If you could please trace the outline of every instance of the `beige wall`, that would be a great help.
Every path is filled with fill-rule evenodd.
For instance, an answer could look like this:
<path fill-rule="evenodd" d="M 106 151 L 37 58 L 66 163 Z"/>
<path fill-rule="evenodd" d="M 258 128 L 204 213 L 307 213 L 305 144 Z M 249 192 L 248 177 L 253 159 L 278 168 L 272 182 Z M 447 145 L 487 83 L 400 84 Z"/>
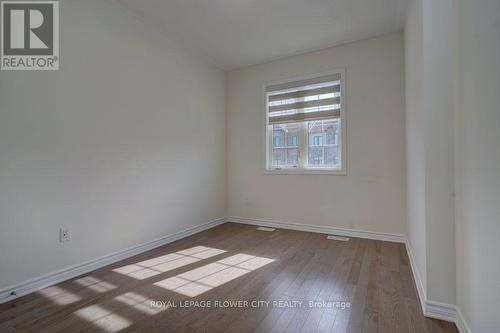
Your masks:
<path fill-rule="evenodd" d="M 0 72 L 0 289 L 51 272 L 173 233 L 225 215 L 225 143 L 224 74 L 145 26 L 131 14 L 115 4 L 96 0 L 86 1 L 61 1 L 61 70 L 53 72 Z M 63 244 L 58 241 L 60 225 L 69 227 L 74 235 L 71 242 Z"/>
<path fill-rule="evenodd" d="M 405 162 L 403 33 L 395 33 L 373 39 L 362 41 L 229 72 L 226 77 L 228 196 L 228 215 L 241 217 L 260 218 L 315 225 L 322 225 L 372 231 L 403 234 L 405 230 Z M 265 154 L 263 86 L 268 82 L 328 71 L 344 68 L 346 72 L 347 124 L 347 176 L 319 175 L 274 175 L 264 174 Z"/>

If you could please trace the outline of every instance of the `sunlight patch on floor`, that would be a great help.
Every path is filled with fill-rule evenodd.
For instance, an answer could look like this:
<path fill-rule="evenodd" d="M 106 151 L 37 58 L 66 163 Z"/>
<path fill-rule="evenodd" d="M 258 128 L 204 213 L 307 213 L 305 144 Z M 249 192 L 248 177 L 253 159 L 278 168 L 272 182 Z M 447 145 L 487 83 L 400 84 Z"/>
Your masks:
<path fill-rule="evenodd" d="M 53 286 L 40 290 L 39 293 L 46 298 L 58 305 L 66 305 L 82 300 L 82 291 L 87 289 L 99 293 L 104 293 L 117 288 L 115 285 L 92 276 L 87 276 L 72 281 L 83 288 L 79 290 L 75 293 L 69 291 L 61 287 L 57 286 Z"/>
<path fill-rule="evenodd" d="M 56 286 L 52 286 L 39 291 L 38 293 L 58 305 L 67 305 L 81 300 L 81 297 L 60 287 Z"/>
<path fill-rule="evenodd" d="M 80 309 L 74 312 L 74 314 L 83 319 L 90 322 L 101 329 L 106 332 L 117 332 L 133 324 L 128 320 L 98 305 L 92 305 L 87 307 Z"/>
<path fill-rule="evenodd" d="M 133 292 L 128 292 L 118 296 L 114 298 L 114 299 L 135 309 L 148 315 L 154 315 L 158 313 L 167 309 L 166 307 L 152 307 L 150 303 L 155 301 L 151 299 L 137 293 Z"/>
<path fill-rule="evenodd" d="M 118 287 L 110 283 L 91 276 L 87 276 L 82 278 L 81 278 L 74 281 L 76 283 L 86 288 L 94 291 L 98 293 L 103 293 L 117 288 Z"/>
<path fill-rule="evenodd" d="M 155 283 L 154 285 L 176 292 L 189 297 L 195 297 L 212 289 L 228 282 L 266 265 L 274 261 L 274 259 L 254 256 L 242 253 L 240 253 L 229 257 L 177 275 Z"/>
<path fill-rule="evenodd" d="M 202 246 L 197 246 L 195 247 L 183 250 L 173 253 L 161 256 L 113 269 L 113 271 L 136 279 L 141 280 L 166 272 L 209 258 L 227 252 L 224 250 Z"/>

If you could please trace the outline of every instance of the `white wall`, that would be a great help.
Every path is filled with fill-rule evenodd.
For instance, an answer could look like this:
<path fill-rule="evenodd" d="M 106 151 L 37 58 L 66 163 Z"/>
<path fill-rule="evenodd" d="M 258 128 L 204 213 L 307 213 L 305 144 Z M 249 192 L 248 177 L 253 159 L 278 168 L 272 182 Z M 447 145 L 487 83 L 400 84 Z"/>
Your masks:
<path fill-rule="evenodd" d="M 451 304 L 455 304 L 455 243 L 453 190 L 454 192 L 454 126 L 455 94 L 454 13 L 453 0 L 438 1 L 418 0 L 410 0 L 405 31 L 406 71 L 407 183 L 408 229 L 410 244 L 417 266 L 424 290 L 425 297 L 430 300 Z"/>
<path fill-rule="evenodd" d="M 482 333 L 497 332 L 500 326 L 500 267 L 499 263 L 500 241 L 500 0 L 483 0 L 473 1 L 459 0 L 459 39 L 459 94 L 456 154 L 457 168 L 457 202 L 456 206 L 457 226 L 457 303 L 473 333 Z"/>
<path fill-rule="evenodd" d="M 61 2 L 61 70 L 52 72 L 0 72 L 0 289 L 75 264 L 160 237 L 223 216 L 225 212 L 225 133 L 224 74 L 147 27 L 126 10 L 109 2 L 68 0 Z M 72 242 L 61 244 L 58 240 L 59 226 L 68 226 L 73 234 Z"/>
<path fill-rule="evenodd" d="M 426 223 L 427 275 L 427 297 L 431 300 L 451 304 L 455 304 L 455 259 L 454 200 L 453 196 L 454 186 L 454 158 L 453 154 L 454 126 L 455 52 L 454 37 L 454 0 L 424 0 L 422 8 L 423 28 L 423 89 L 425 172 Z"/>
<path fill-rule="evenodd" d="M 315 225 L 321 225 L 400 234 L 405 233 L 406 206 L 405 195 L 405 162 L 403 33 L 395 33 L 374 39 L 362 41 L 229 72 L 226 77 L 227 121 L 228 215 L 241 217 L 260 218 Z M 347 176 L 317 175 L 274 175 L 264 174 L 265 141 L 264 132 L 264 85 L 268 82 L 328 71 L 335 69 L 346 69 L 347 127 Z"/>
<path fill-rule="evenodd" d="M 423 39 L 422 2 L 410 0 L 407 9 L 407 17 L 405 29 L 405 87 L 406 119 L 406 154 L 407 216 L 408 238 L 423 287 L 426 291 L 427 272 L 426 249 L 426 238 L 425 171 L 424 128 L 424 117 L 423 98 L 424 94 L 423 59 Z"/>
<path fill-rule="evenodd" d="M 418 266 L 425 274 L 427 280 L 426 297 L 430 300 L 455 304 L 473 333 L 487 333 L 497 331 L 500 326 L 500 269 L 497 263 L 500 248 L 500 106 L 500 2 L 493 0 L 466 1 L 462 0 L 433 1 L 429 0 L 411 0 L 406 28 L 407 72 L 406 98 L 407 124 L 409 235 L 414 253 L 421 255 L 423 247 L 427 256 Z M 421 198 L 422 192 L 415 179 L 422 179 L 422 171 L 425 178 L 425 204 L 419 204 L 411 198 Z M 411 160 L 422 156 L 421 144 L 424 143 L 424 170 L 410 167 Z M 416 33 L 417 29 L 423 30 L 422 38 Z M 413 214 L 412 207 L 418 207 L 418 214 Z M 423 87 L 423 94 L 418 90 L 414 86 Z M 425 228 L 424 237 L 418 227 Z M 414 128 L 420 128 L 420 137 Z M 422 211 L 426 218 L 421 222 Z M 455 200 L 450 194 L 455 191 Z M 417 11 L 422 7 L 422 15 Z M 419 57 L 423 53 L 423 62 Z"/>

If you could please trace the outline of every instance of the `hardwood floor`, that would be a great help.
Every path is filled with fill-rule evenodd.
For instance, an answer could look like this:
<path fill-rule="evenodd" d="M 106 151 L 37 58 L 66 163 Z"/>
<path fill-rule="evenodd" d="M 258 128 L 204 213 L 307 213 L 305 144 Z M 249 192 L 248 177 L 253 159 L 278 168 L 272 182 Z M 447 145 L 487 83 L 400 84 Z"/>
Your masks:
<path fill-rule="evenodd" d="M 231 223 L 225 224 L 74 279 L 26 296 L 0 306 L 0 332 L 250 332 L 318 332 L 443 333 L 458 332 L 454 324 L 427 318 L 422 314 L 404 245 L 395 243 L 352 238 L 347 242 L 327 240 L 326 235 L 279 229 L 273 232 L 257 231 L 255 227 Z M 225 301 L 242 301 L 235 307 L 226 307 Z M 152 301 L 159 305 L 162 300 L 167 306 L 151 306 Z"/>

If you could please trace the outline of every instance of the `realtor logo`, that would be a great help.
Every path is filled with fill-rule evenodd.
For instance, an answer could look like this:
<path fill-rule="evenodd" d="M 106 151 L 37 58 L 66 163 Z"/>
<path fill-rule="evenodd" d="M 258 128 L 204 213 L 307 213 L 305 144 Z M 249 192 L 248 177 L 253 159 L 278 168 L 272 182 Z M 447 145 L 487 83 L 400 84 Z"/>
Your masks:
<path fill-rule="evenodd" d="M 59 69 L 59 5 L 58 1 L 1 1 L 1 48 L 0 61 L 2 70 L 55 70 Z"/>

